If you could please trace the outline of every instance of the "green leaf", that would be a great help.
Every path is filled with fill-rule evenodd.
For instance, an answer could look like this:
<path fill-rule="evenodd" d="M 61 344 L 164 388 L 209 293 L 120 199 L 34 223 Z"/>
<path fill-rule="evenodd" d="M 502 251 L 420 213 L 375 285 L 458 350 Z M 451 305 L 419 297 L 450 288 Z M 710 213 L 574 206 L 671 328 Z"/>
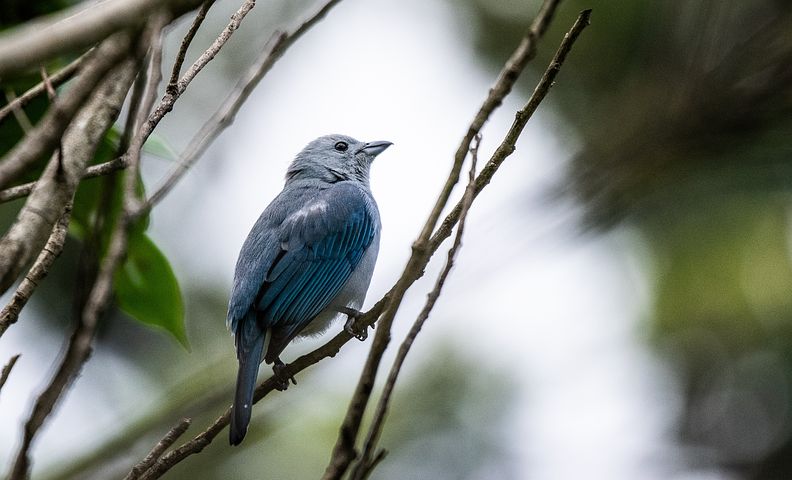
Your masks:
<path fill-rule="evenodd" d="M 162 136 L 155 134 L 151 134 L 143 147 L 144 152 L 167 160 L 174 161 L 178 158 L 178 156 L 168 142 Z"/>
<path fill-rule="evenodd" d="M 184 322 L 184 305 L 178 282 L 167 259 L 150 238 L 142 233 L 133 233 L 129 240 L 129 247 L 126 261 L 116 273 L 115 280 L 115 293 L 120 309 L 142 323 L 162 328 L 172 334 L 185 348 L 189 349 Z"/>

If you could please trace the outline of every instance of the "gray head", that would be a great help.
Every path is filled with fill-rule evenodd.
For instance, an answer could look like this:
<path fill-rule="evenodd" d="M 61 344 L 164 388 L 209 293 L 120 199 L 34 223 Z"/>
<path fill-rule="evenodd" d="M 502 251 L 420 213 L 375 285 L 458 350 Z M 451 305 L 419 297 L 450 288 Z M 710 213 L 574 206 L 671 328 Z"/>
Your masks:
<path fill-rule="evenodd" d="M 331 183 L 344 180 L 357 180 L 368 184 L 370 165 L 376 156 L 389 147 L 393 143 L 386 141 L 362 142 L 345 135 L 334 134 L 320 137 L 309 143 L 296 157 L 288 169 L 286 176 L 287 183 L 297 180 L 306 179 L 325 181 Z"/>

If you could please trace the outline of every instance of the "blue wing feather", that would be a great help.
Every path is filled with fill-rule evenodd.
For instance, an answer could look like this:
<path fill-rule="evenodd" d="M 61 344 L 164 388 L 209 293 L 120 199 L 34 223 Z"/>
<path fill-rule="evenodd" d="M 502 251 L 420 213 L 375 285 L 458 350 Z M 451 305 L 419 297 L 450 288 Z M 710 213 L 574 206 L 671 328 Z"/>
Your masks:
<path fill-rule="evenodd" d="M 340 291 L 370 245 L 379 226 L 374 203 L 360 187 L 342 181 L 325 190 L 305 189 L 297 191 L 284 190 L 263 213 L 244 245 L 238 262 L 229 310 L 229 323 L 233 331 L 248 330 L 250 326 L 243 327 L 237 323 L 252 307 L 256 312 L 256 327 L 261 331 L 274 327 L 286 328 L 289 337 L 295 335 L 323 310 Z"/>

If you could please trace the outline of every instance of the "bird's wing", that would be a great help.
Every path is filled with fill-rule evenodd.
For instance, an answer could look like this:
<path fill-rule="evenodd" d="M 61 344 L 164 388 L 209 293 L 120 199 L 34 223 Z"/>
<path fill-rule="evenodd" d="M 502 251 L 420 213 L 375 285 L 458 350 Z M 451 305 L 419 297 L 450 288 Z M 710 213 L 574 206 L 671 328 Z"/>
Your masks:
<path fill-rule="evenodd" d="M 256 297 L 255 308 L 262 328 L 278 327 L 283 332 L 285 339 L 293 337 L 330 303 L 347 281 L 373 240 L 379 227 L 370 199 L 360 187 L 344 182 L 338 182 L 285 218 L 279 229 L 280 248 Z"/>

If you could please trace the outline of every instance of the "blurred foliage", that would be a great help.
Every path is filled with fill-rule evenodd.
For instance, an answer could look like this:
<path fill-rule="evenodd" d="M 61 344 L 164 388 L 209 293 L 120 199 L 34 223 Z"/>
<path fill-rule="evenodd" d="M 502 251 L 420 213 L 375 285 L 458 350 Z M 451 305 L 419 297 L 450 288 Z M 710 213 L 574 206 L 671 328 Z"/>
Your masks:
<path fill-rule="evenodd" d="M 163 328 L 186 347 L 187 341 L 184 325 L 184 306 L 178 282 L 167 259 L 145 233 L 150 221 L 147 215 L 135 224 L 129 238 L 129 249 L 124 263 L 117 273 L 114 284 L 114 291 L 118 305 L 125 313 L 145 324 Z M 88 260 L 85 254 L 104 256 L 111 232 L 121 210 L 121 192 L 119 180 L 124 173 L 120 172 L 106 177 L 82 182 L 76 192 L 69 231 L 71 236 L 87 244 L 80 261 L 94 269 L 100 264 L 96 259 Z M 54 1 L 28 2 L 8 1 L 0 4 L 0 28 L 12 26 L 44 14 L 54 12 L 76 2 L 58 0 Z M 119 154 L 123 143 L 120 130 L 114 126 L 107 132 L 90 163 L 94 165 L 112 160 Z M 6 154 L 23 138 L 24 132 L 19 121 L 12 114 L 0 121 L 0 157 Z M 30 73 L 14 79 L 3 79 L 0 106 L 6 105 L 14 96 L 22 93 L 41 81 L 39 73 Z M 35 125 L 47 111 L 51 100 L 44 94 L 38 96 L 25 106 L 20 113 Z M 168 143 L 160 137 L 152 135 L 143 152 L 170 159 L 175 157 Z M 11 206 L 0 211 L 0 226 L 5 230 L 10 225 L 15 211 L 22 206 L 22 202 L 14 202 Z M 18 181 L 26 182 L 38 179 L 48 159 L 41 158 L 34 169 L 26 172 Z M 52 61 L 47 67 L 49 72 L 56 71 L 75 57 L 65 57 Z M 141 198 L 146 194 L 142 180 L 139 176 L 137 193 Z M 74 296 L 78 304 L 79 296 L 86 294 L 78 288 L 74 293 L 66 293 L 69 297 Z M 57 90 L 68 89 L 68 83 Z M 94 230 L 98 230 L 96 238 L 92 239 Z"/>
<path fill-rule="evenodd" d="M 542 70 L 575 12 L 593 6 L 592 26 L 574 49 L 551 96 L 561 116 L 555 120 L 559 132 L 582 146 L 568 164 L 561 191 L 581 204 L 583 224 L 588 232 L 627 227 L 641 233 L 651 256 L 646 274 L 654 276 L 654 310 L 651 316 L 651 339 L 675 370 L 685 391 L 685 406 L 678 422 L 679 441 L 690 448 L 690 464 L 699 467 L 718 466 L 744 478 L 769 479 L 792 478 L 792 267 L 790 263 L 790 191 L 792 187 L 792 4 L 784 0 L 739 1 L 735 0 L 601 2 L 565 1 L 543 42 L 533 69 Z M 526 29 L 539 2 L 528 8 L 511 1 L 469 0 L 479 24 L 472 43 L 488 65 L 497 69 Z M 520 82 L 526 95 L 532 87 L 532 80 Z"/>

